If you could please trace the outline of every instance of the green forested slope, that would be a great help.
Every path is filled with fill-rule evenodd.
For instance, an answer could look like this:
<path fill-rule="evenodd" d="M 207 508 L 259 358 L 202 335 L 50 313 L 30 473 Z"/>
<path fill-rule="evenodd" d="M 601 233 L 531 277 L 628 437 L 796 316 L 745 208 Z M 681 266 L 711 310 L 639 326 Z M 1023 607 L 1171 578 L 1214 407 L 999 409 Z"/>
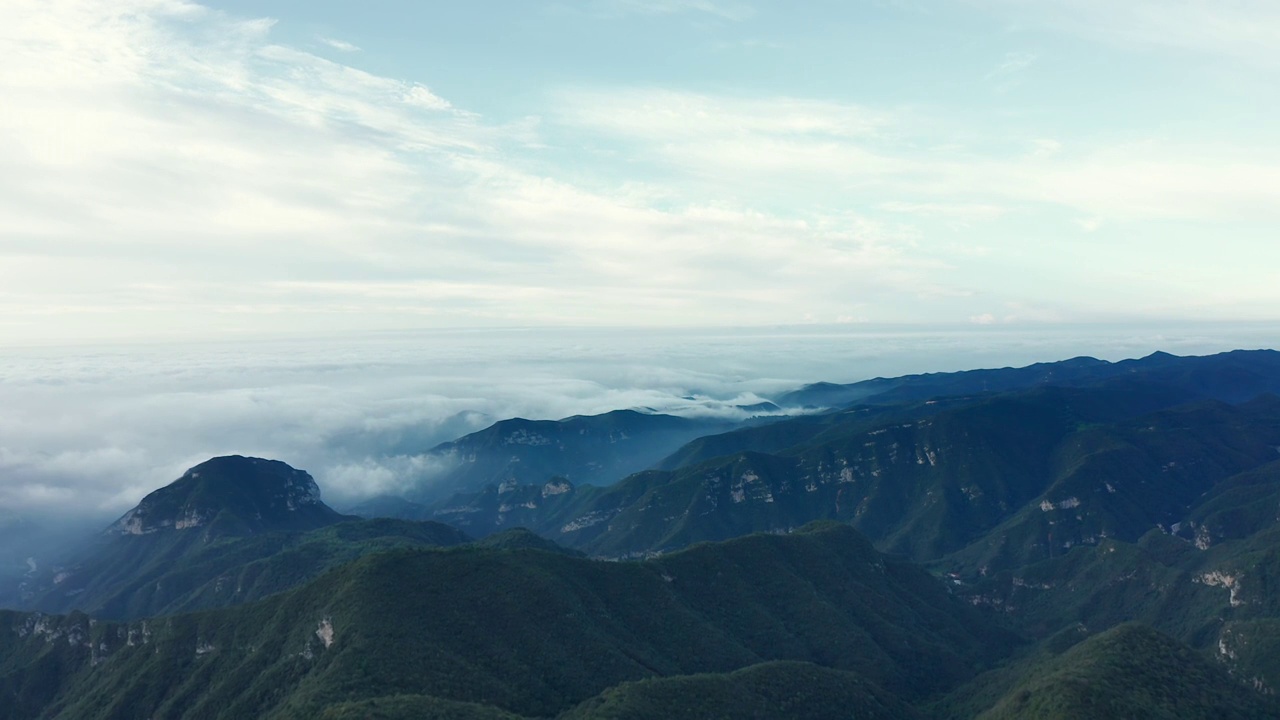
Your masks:
<path fill-rule="evenodd" d="M 99 540 L 92 549 L 45 583 L 40 593 L 28 603 L 46 612 L 67 612 L 75 608 L 104 619 L 134 619 L 248 602 L 296 586 L 331 568 L 366 554 L 397 547 L 452 546 L 470 540 L 463 532 L 439 523 L 380 519 L 376 520 L 351 520 L 308 532 L 264 532 L 247 536 L 210 537 L 201 533 L 168 530 L 142 535 L 109 536 Z"/>
<path fill-rule="evenodd" d="M 916 709 L 856 675 L 807 663 L 777 662 L 761 664 L 726 674 L 703 674 L 629 682 L 610 689 L 563 715 L 563 720 L 649 720 L 657 718 L 680 718 L 690 720 L 771 720 L 775 718 L 805 718 L 809 720 L 915 720 L 923 717 Z"/>
<path fill-rule="evenodd" d="M 47 707 L 49 716 L 83 719 L 124 717 L 311 718 L 338 704 L 412 694 L 489 706 L 527 716 L 554 716 L 625 680 L 704 673 L 723 673 L 773 660 L 807 661 L 851 673 L 905 700 L 943 692 L 1007 653 L 1011 638 L 917 567 L 878 554 L 852 528 L 827 524 L 788 536 L 754 536 L 722 544 L 699 546 L 650 563 L 607 563 L 530 549 L 395 550 L 364 557 L 299 588 L 243 607 L 122 624 L 8 613 L 3 618 L 0 684 L 9 694 L 0 704 L 15 708 Z"/>
<path fill-rule="evenodd" d="M 1169 637 L 1140 625 L 1127 624 L 1090 638 L 1032 672 L 992 708 L 978 716 L 980 720 L 1075 720 L 1081 718 L 1141 718 L 1153 720 L 1256 720 L 1280 717 L 1280 705 L 1273 697 L 1256 692 L 1216 664 Z"/>

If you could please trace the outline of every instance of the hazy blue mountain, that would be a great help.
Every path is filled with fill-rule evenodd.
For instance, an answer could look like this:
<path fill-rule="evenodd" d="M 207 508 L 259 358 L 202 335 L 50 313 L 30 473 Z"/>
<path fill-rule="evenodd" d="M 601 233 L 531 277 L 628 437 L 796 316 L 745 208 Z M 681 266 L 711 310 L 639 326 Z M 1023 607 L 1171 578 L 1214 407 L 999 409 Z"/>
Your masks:
<path fill-rule="evenodd" d="M 34 550 L 34 539 L 43 534 L 43 528 L 25 516 L 13 511 L 0 509 L 0 577 L 10 577 L 23 574 L 29 570 L 26 561 L 30 551 Z"/>
<path fill-rule="evenodd" d="M 1111 363 L 1087 357 L 1021 367 L 881 378 L 845 385 L 817 383 L 781 396 L 778 401 L 787 407 L 834 408 L 844 412 L 827 412 L 779 419 L 762 426 L 750 426 L 694 439 L 654 466 L 658 469 L 675 469 L 717 457 L 747 451 L 775 453 L 810 442 L 815 437 L 833 426 L 846 433 L 851 422 L 860 418 L 866 425 L 892 416 L 914 421 L 979 396 L 1047 387 L 1122 387 L 1129 383 L 1160 389 L 1176 400 L 1216 399 L 1236 404 L 1264 394 L 1280 394 L 1280 353 L 1268 351 L 1238 351 L 1203 357 L 1179 357 L 1159 352 L 1145 358 Z"/>
<path fill-rule="evenodd" d="M 332 568 L 369 554 L 405 547 L 449 547 L 472 541 L 458 529 L 433 521 L 417 522 L 383 518 L 366 520 L 337 514 L 323 507 L 307 506 L 321 527 L 303 531 L 289 506 L 302 507 L 289 493 L 302 492 L 307 498 L 318 495 L 308 475 L 284 465 L 246 458 L 216 459 L 193 469 L 173 484 L 151 495 L 66 564 L 37 575 L 26 597 L 11 604 L 50 612 L 85 611 L 101 618 L 131 619 L 246 603 L 299 585 Z M 530 548 L 576 554 L 526 530 L 517 529 L 487 537 L 481 545 L 497 549 Z M 264 501 L 269 506 L 283 496 L 284 514 L 262 513 L 255 509 Z M 220 523 L 208 525 L 171 520 L 175 517 L 217 517 Z M 254 522 L 233 521 L 248 507 Z M 192 497 L 199 497 L 198 511 L 191 511 Z M 227 534 L 209 532 L 220 528 L 234 531 Z"/>
<path fill-rule="evenodd" d="M 805 443 L 832 426 L 850 422 L 855 413 L 859 419 L 872 421 L 883 414 L 870 408 L 858 408 L 850 411 L 812 415 L 801 415 L 712 435 L 704 435 L 687 443 L 654 465 L 652 469 L 663 470 L 674 470 L 716 458 L 748 451 L 767 453 L 775 453 Z"/>
<path fill-rule="evenodd" d="M 0 509 L 0 607 L 16 607 L 21 601 L 22 586 L 27 578 L 35 572 L 39 565 L 39 561 L 36 557 L 45 535 L 43 528 L 19 513 Z"/>
<path fill-rule="evenodd" d="M 1047 453 L 1080 423 L 1108 423 L 1198 399 L 1217 398 L 1239 403 L 1280 385 L 1280 354 L 1268 350 L 1186 358 L 1159 353 L 1140 360 L 1111 363 L 1084 358 L 1021 368 L 877 379 L 859 387 L 876 389 L 873 402 L 834 412 L 783 419 L 696 438 L 662 459 L 646 458 L 661 474 L 639 473 L 607 491 L 562 471 L 568 449 L 514 421 L 463 439 L 454 448 L 516 444 L 513 437 L 556 459 L 554 463 L 531 460 L 534 455 L 493 453 L 455 470 L 468 476 L 466 482 L 443 482 L 434 489 L 463 488 L 430 504 L 431 516 L 480 535 L 507 527 L 526 525 L 557 540 L 594 552 L 625 554 L 666 550 L 701 539 L 720 539 L 759 530 L 781 530 L 821 517 L 849 517 L 847 507 L 858 506 L 854 523 L 878 541 L 894 532 L 900 536 L 886 547 L 925 560 L 956 550 L 980 532 L 1006 519 L 1053 481 Z M 1027 405 L 1001 418 L 998 405 L 1016 396 L 1037 394 L 1060 404 L 1037 417 Z M 745 492 L 725 469 L 731 467 L 775 507 L 746 511 L 730 507 Z M 955 482 L 988 460 L 1005 464 L 994 472 L 1004 486 L 993 488 Z M 700 474 L 706 482 L 735 486 L 713 512 L 691 506 L 699 495 L 710 502 L 716 491 L 701 492 L 691 478 Z M 624 528 L 611 521 L 626 514 L 632 503 L 659 493 L 662 512 L 639 517 Z M 892 446 L 909 442 L 929 468 L 920 473 L 900 466 Z M 361 513 L 428 518 L 420 506 L 388 507 L 360 508 Z M 921 497 L 905 497 L 923 484 L 935 484 L 934 511 L 920 509 Z M 864 491 L 849 474 L 862 470 L 892 477 L 869 482 L 880 489 Z M 983 430 L 983 448 L 958 438 L 963 422 Z M 802 477 L 813 498 L 781 498 L 793 489 L 786 479 Z M 969 460 L 939 461 L 938 443 L 958 447 Z M 911 531 L 912 524 L 942 524 L 947 530 L 922 534 Z M 974 508 L 962 507 L 953 495 L 976 492 L 984 497 L 969 499 Z M 934 416 L 946 420 L 925 439 L 917 428 L 932 427 Z M 1038 443 L 1037 450 L 1025 452 L 1015 445 L 1020 438 Z M 891 442 L 882 445 L 868 433 L 890 433 Z M 962 390 L 970 393 L 936 398 L 934 392 Z M 573 446 L 580 459 L 590 456 L 589 446 Z M 606 415 L 576 420 L 600 426 Z M 994 392 L 989 388 L 1029 387 L 1033 390 Z M 619 540 L 619 535 L 634 530 L 644 537 Z M 607 530 L 611 539 L 597 543 L 593 538 Z M 544 424 L 563 433 L 571 424 Z M 869 446 L 891 457 L 867 456 Z M 682 517 L 695 518 L 680 528 L 672 526 Z M 842 482 L 832 482 L 833 467 Z M 955 512 L 971 517 L 941 517 Z"/>
<path fill-rule="evenodd" d="M 235 456 L 212 459 L 193 468 L 173 483 L 150 494 L 63 565 L 43 568 L 29 580 L 21 605 L 59 613 L 79 608 L 103 617 L 130 618 L 249 600 L 298 584 L 329 567 L 379 548 L 401 544 L 454 544 L 468 540 L 459 531 L 438 524 L 394 523 L 349 523 L 357 518 L 341 515 L 322 503 L 318 486 L 310 476 L 281 462 Z"/>
<path fill-rule="evenodd" d="M 516 418 L 500 421 L 485 429 L 431 449 L 429 455 L 448 469 L 408 494 L 406 500 L 431 506 L 457 493 L 480 491 L 488 485 L 542 483 L 552 477 L 563 477 L 575 483 L 610 484 L 626 476 L 648 468 L 693 438 L 724 431 L 740 423 L 721 420 L 686 418 L 624 409 L 594 416 L 576 416 L 554 421 Z"/>
<path fill-rule="evenodd" d="M 16 512 L 0 510 L 0 607 L 19 607 L 30 600 L 42 577 L 47 577 L 49 570 L 73 555 L 97 536 L 93 524 L 82 517 L 62 518 L 32 517 Z"/>
<path fill-rule="evenodd" d="M 877 378 L 850 384 L 816 383 L 777 397 L 774 402 L 784 407 L 842 407 L 853 403 L 886 404 L 925 400 L 938 397 L 1019 390 L 1042 386 L 1083 387 L 1113 378 L 1140 375 L 1150 382 L 1175 386 L 1209 398 L 1238 402 L 1266 393 L 1280 393 L 1280 353 L 1272 350 L 1238 351 L 1215 355 L 1182 357 L 1158 351 L 1144 358 L 1112 362 L 1085 357 L 1020 367 L 909 375 L 893 378 Z"/>
<path fill-rule="evenodd" d="M 30 532 L 32 523 L 28 518 L 16 512 L 10 510 L 0 509 L 0 539 L 7 540 L 13 540 L 21 537 L 26 533 Z"/>
<path fill-rule="evenodd" d="M 423 504 L 410 501 L 398 496 L 383 495 L 370 498 L 348 508 L 346 513 L 364 518 L 390 518 L 408 520 L 425 520 L 434 517 L 431 507 Z"/>

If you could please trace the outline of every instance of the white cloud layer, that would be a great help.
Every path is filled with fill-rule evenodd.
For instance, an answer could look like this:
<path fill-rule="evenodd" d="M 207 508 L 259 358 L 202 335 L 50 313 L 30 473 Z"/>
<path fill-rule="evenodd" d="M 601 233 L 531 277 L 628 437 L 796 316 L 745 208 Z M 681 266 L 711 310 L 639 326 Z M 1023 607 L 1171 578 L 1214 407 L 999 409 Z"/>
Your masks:
<path fill-rule="evenodd" d="M 1270 327 L 1066 328 L 1015 331 L 1004 328 L 918 329 L 817 326 L 767 330 L 610 331 L 454 331 L 317 338 L 274 342 L 31 349 L 8 352 L 0 366 L 0 511 L 85 517 L 105 523 L 192 466 L 215 455 L 239 454 L 280 459 L 312 473 L 335 506 L 429 480 L 440 468 L 424 453 L 433 446 L 507 417 L 553 418 L 641 407 L 690 416 L 742 417 L 736 408 L 814 380 L 852 381 L 873 377 L 1060 359 L 1085 352 L 1110 359 L 1144 355 L 1158 348 L 1188 354 L 1262 345 L 1272 338 Z M 973 321 L 1000 326 L 1026 308 L 1001 307 Z"/>

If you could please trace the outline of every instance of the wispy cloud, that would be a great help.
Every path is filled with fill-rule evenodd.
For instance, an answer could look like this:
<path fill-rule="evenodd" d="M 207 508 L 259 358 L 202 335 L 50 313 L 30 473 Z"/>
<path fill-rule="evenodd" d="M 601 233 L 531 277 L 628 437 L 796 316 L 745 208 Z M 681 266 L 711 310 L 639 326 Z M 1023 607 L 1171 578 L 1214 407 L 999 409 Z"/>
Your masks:
<path fill-rule="evenodd" d="M 878 207 L 889 212 L 920 216 L 937 216 L 960 221 L 977 221 L 997 218 L 1007 213 L 1008 209 L 999 205 L 983 204 L 956 204 L 891 201 L 882 204 Z"/>
<path fill-rule="evenodd" d="M 563 120 L 588 125 L 626 136 L 670 140 L 686 137 L 725 136 L 756 134 L 831 137 L 865 137 L 887 128 L 893 117 L 889 113 L 847 103 L 788 97 L 740 98 L 654 88 L 616 88 L 605 90 L 577 90 L 564 93 L 558 98 Z"/>
<path fill-rule="evenodd" d="M 992 70 L 985 75 L 985 80 L 989 83 L 999 92 L 1006 92 L 1018 86 L 1023 82 L 1024 74 L 1031 68 L 1038 58 L 1036 54 L 1023 51 L 1006 53 L 1002 61 Z"/>
<path fill-rule="evenodd" d="M 928 276 L 937 261 L 907 253 L 901 230 L 842 209 L 771 213 L 720 197 L 688 197 L 655 205 L 624 187 L 583 187 L 542 171 L 525 155 L 529 128 L 497 125 L 456 107 L 420 82 L 383 77 L 273 41 L 271 20 L 241 20 L 191 4 L 138 0 L 127 6 L 65 0 L 8 4 L 0 12 L 0 24 L 23 41 L 9 43 L 0 83 L 11 112 L 0 111 L 0 128 L 17 141 L 0 148 L 0 220 L 8 230 L 0 242 L 0 326 L 25 337 L 231 332 L 287 326 L 295 328 L 536 323 L 602 324 L 788 322 L 813 313 L 834 319 L 845 306 L 937 284 Z M 727 101 L 659 92 L 648 110 L 591 104 L 595 124 L 613 118 L 622 133 L 644 132 L 655 142 L 753 136 L 850 137 L 874 133 L 881 121 L 857 108 L 804 100 Z M 866 280 L 850 286 L 835 271 L 865 273 Z"/>
<path fill-rule="evenodd" d="M 322 36 L 318 36 L 317 40 L 327 46 L 342 52 L 347 53 L 359 52 L 361 48 L 349 42 L 338 39 Z"/>
<path fill-rule="evenodd" d="M 1035 138 L 998 140 L 960 126 L 947 124 L 918 109 L 870 108 L 847 104 L 789 98 L 741 100 L 730 97 L 635 88 L 577 91 L 561 95 L 559 122 L 634 144 L 631 161 L 661 161 L 685 179 L 700 178 L 706 188 L 728 188 L 757 202 L 789 192 L 814 198 L 837 197 L 855 191 L 878 207 L 896 212 L 908 207 L 918 211 L 966 208 L 970 220 L 998 217 L 992 207 L 1056 205 L 1090 215 L 1143 219 L 1226 219 L 1243 212 L 1273 214 L 1280 205 L 1280 148 L 1187 144 L 1167 139 L 1064 145 L 1058 140 Z M 1024 67 L 1032 60 L 1019 56 L 1007 61 L 1010 68 Z"/>
<path fill-rule="evenodd" d="M 1063 147 L 1062 143 L 1054 139 L 1048 138 L 1038 138 L 1031 141 L 1031 150 L 1030 154 L 1034 157 L 1044 158 L 1053 156 L 1059 153 Z"/>
<path fill-rule="evenodd" d="M 1122 2 L 1107 0 L 968 0 L 979 5 L 1010 15 L 1019 21 L 1093 38 L 1124 47 L 1139 49 L 1164 48 L 1231 57 L 1273 70 L 1280 70 L 1280 5 L 1270 0 L 1126 0 Z"/>

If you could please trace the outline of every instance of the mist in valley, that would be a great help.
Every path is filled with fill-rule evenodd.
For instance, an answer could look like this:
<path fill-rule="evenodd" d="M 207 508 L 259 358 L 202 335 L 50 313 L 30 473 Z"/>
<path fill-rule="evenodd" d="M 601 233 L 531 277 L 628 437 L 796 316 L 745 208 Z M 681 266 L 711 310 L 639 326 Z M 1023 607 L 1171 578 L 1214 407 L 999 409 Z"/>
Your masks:
<path fill-rule="evenodd" d="M 314 475 L 328 503 L 341 510 L 372 496 L 401 493 L 429 483 L 443 468 L 431 448 L 506 418 L 553 419 L 628 409 L 690 417 L 747 418 L 747 407 L 813 381 L 852 382 L 878 376 L 1029 364 L 1087 354 L 1114 361 L 1159 350 L 1194 355 L 1268 344 L 1267 326 L 1205 326 L 1152 328 L 926 329 L 829 326 L 686 331 L 536 330 L 447 331 L 215 343 L 25 348 L 5 354 L 0 368 L 0 508 L 7 537 L 38 534 L 29 528 L 103 527 L 155 489 L 212 456 L 234 454 L 279 459 Z"/>

